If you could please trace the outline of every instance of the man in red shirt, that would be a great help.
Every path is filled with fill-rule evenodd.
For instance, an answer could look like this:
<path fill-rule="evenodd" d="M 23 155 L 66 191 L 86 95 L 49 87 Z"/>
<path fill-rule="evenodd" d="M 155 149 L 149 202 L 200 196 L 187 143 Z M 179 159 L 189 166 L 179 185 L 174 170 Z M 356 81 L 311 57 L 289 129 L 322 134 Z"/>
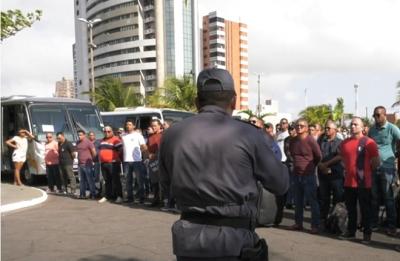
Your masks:
<path fill-rule="evenodd" d="M 160 201 L 160 180 L 158 168 L 158 153 L 160 145 L 162 135 L 161 122 L 157 119 L 153 119 L 150 126 L 153 132 L 149 137 L 147 144 L 149 160 L 149 166 L 150 178 L 154 195 L 154 198 L 151 206 L 155 206 L 159 205 Z"/>
<path fill-rule="evenodd" d="M 122 187 L 120 178 L 121 166 L 122 143 L 120 139 L 116 136 L 114 136 L 113 131 L 111 126 L 106 126 L 104 129 L 104 133 L 105 137 L 101 141 L 99 149 L 99 159 L 101 163 L 101 169 L 105 183 L 105 188 L 106 196 L 99 200 L 99 204 L 105 202 L 108 200 L 115 200 L 116 203 L 122 203 Z"/>
<path fill-rule="evenodd" d="M 372 206 L 371 202 L 372 198 L 371 191 L 372 171 L 378 167 L 380 163 L 378 148 L 376 143 L 370 138 L 363 135 L 363 127 L 364 127 L 362 119 L 358 117 L 354 117 L 351 122 L 351 136 L 342 142 L 340 148 L 340 153 L 345 169 L 345 183 L 344 181 L 345 193 L 344 195 L 346 207 L 348 211 L 348 225 L 347 232 L 341 237 L 348 239 L 356 238 L 355 237 L 357 226 L 357 199 L 360 205 L 362 218 L 362 225 L 364 229 L 363 234 L 363 242 L 368 243 L 371 239 L 372 232 L 371 227 L 371 212 Z"/>
<path fill-rule="evenodd" d="M 309 134 L 308 123 L 305 119 L 298 119 L 295 125 L 297 136 L 290 140 L 289 148 L 290 154 L 293 159 L 294 184 L 295 198 L 295 223 L 291 228 L 294 230 L 303 230 L 303 215 L 304 197 L 310 203 L 311 209 L 311 233 L 315 234 L 319 233 L 320 212 L 317 197 L 317 178 L 315 174 L 315 169 L 321 158 L 321 151 L 315 139 Z"/>

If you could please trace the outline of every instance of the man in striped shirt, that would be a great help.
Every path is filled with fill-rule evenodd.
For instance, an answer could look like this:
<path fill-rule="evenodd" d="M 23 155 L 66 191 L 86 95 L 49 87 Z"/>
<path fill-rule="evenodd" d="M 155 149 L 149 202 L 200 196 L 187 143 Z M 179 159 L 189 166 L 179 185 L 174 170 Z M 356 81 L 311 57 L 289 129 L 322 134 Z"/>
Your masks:
<path fill-rule="evenodd" d="M 122 203 L 122 187 L 120 177 L 121 166 L 122 144 L 121 140 L 116 136 L 114 136 L 113 131 L 111 126 L 106 126 L 104 129 L 104 137 L 101 141 L 99 149 L 99 159 L 101 163 L 101 168 L 104 180 L 105 180 L 105 190 L 106 194 L 103 198 L 99 200 L 99 204 L 107 201 L 108 200 L 115 200 L 115 203 Z"/>

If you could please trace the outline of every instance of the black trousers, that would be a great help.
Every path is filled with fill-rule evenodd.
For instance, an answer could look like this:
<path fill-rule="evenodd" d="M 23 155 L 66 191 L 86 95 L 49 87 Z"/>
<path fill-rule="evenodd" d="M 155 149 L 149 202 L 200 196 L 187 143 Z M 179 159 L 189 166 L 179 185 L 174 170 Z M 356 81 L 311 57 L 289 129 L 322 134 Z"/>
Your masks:
<path fill-rule="evenodd" d="M 364 234 L 372 234 L 371 228 L 371 224 L 372 196 L 371 189 L 363 188 L 350 188 L 346 187 L 345 190 L 345 195 L 344 193 L 346 207 L 348 211 L 348 233 L 355 234 L 357 227 L 357 200 L 360 206 L 362 218 L 362 225 L 364 229 Z"/>
<path fill-rule="evenodd" d="M 47 165 L 46 163 L 46 172 L 48 180 L 48 186 L 51 191 L 54 191 L 54 188 L 55 184 L 57 188 L 60 192 L 62 189 L 62 185 L 59 166 L 58 164 L 51 165 Z"/>
<path fill-rule="evenodd" d="M 101 168 L 104 180 L 105 180 L 105 188 L 106 198 L 109 200 L 114 200 L 118 197 L 122 197 L 122 188 L 120 176 L 121 170 L 121 166 L 119 162 L 116 162 L 112 163 L 101 163 Z"/>

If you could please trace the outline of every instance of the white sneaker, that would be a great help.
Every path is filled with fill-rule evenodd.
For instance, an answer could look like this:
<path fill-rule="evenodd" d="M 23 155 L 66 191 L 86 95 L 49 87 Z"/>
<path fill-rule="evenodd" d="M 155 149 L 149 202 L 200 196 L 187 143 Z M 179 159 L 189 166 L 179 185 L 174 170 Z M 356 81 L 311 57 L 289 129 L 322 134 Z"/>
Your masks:
<path fill-rule="evenodd" d="M 107 199 L 108 198 L 104 197 L 102 198 L 97 202 L 102 203 L 108 202 L 107 201 Z"/>
<path fill-rule="evenodd" d="M 120 197 L 118 197 L 115 201 L 115 203 L 119 203 L 118 204 L 123 202 L 123 199 Z"/>

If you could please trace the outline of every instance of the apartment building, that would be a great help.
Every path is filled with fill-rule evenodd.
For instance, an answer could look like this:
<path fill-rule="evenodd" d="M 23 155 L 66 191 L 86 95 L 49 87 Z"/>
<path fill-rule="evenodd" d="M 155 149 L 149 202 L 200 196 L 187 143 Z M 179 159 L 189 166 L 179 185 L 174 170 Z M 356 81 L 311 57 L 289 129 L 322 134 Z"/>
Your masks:
<path fill-rule="evenodd" d="M 248 50 L 247 29 L 247 25 L 243 23 L 230 21 L 218 16 L 216 12 L 212 12 L 203 17 L 202 42 L 202 50 L 203 66 L 204 68 L 215 67 L 228 70 L 231 74 L 234 80 L 237 97 L 238 97 L 235 110 L 244 110 L 248 109 Z"/>
<path fill-rule="evenodd" d="M 137 91 L 145 95 L 152 92 L 158 87 L 162 86 L 166 78 L 170 76 L 180 77 L 186 75 L 197 75 L 200 66 L 199 29 L 197 15 L 197 0 L 75 0 L 75 43 L 73 48 L 74 64 L 74 78 L 78 91 L 78 98 L 89 98 L 80 93 L 91 89 L 91 67 L 88 43 L 90 42 L 88 25 L 77 18 L 83 18 L 89 21 L 99 21 L 93 24 L 93 41 L 95 45 L 93 58 L 94 74 L 95 79 L 107 76 L 119 78 L 126 85 L 133 85 Z"/>

